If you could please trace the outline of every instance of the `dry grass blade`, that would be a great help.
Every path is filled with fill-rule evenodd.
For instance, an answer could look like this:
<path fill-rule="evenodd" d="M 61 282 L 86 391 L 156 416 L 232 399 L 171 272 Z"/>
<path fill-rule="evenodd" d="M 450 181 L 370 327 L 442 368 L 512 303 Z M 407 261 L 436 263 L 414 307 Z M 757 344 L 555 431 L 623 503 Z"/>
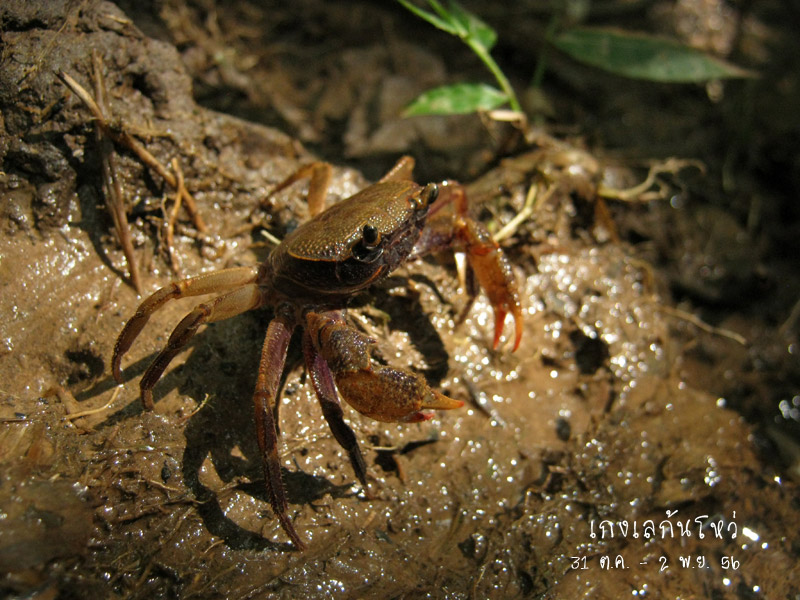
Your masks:
<path fill-rule="evenodd" d="M 101 157 L 102 172 L 105 203 L 113 222 L 117 237 L 127 261 L 131 281 L 138 294 L 142 294 L 143 289 L 129 228 L 121 187 L 116 168 L 116 160 L 112 143 L 104 133 L 102 127 L 97 127 L 95 131 Z M 104 120 L 104 115 L 108 112 L 106 101 L 106 88 L 102 73 L 102 63 L 98 54 L 94 51 L 92 55 L 95 87 L 96 108 L 95 112 Z"/>
<path fill-rule="evenodd" d="M 166 249 L 170 259 L 171 268 L 176 275 L 180 276 L 180 266 L 174 248 L 174 231 L 175 225 L 182 201 L 185 196 L 185 191 L 183 174 L 177 158 L 172 159 L 172 167 L 176 174 L 177 180 L 177 188 L 176 190 L 174 204 L 167 220 L 165 238 Z"/>
<path fill-rule="evenodd" d="M 731 330 L 714 326 L 703 321 L 698 317 L 691 313 L 680 309 L 664 305 L 665 306 L 658 306 L 658 310 L 664 313 L 683 320 L 708 333 L 729 339 L 743 346 L 747 346 L 748 342 L 745 337 Z"/>
<path fill-rule="evenodd" d="M 72 421 L 76 419 L 101 413 L 107 411 L 115 402 L 121 390 L 121 386 L 117 386 L 112 394 L 111 398 L 108 400 L 106 404 L 100 407 L 71 413 L 68 413 L 64 418 L 69 421 Z"/>
<path fill-rule="evenodd" d="M 518 214 L 493 236 L 494 240 L 498 243 L 514 235 L 517 230 L 535 211 L 540 206 L 546 202 L 553 195 L 557 188 L 556 186 L 551 186 L 543 190 L 543 186 L 537 184 L 533 184 L 529 187 L 523 207 Z"/>

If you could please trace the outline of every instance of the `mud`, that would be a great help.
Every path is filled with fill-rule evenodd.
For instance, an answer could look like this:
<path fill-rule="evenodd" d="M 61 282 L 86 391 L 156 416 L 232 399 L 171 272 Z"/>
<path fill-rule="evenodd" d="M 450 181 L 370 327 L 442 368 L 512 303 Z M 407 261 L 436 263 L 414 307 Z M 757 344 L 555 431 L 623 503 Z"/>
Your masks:
<path fill-rule="evenodd" d="M 0 132 L 2 211 L 0 250 L 0 587 L 5 597 L 68 598 L 441 598 L 798 597 L 798 435 L 797 257 L 785 251 L 797 225 L 784 197 L 800 187 L 787 162 L 774 161 L 787 177 L 769 188 L 754 171 L 724 207 L 713 147 L 704 147 L 709 172 L 681 171 L 662 181 L 670 193 L 649 203 L 600 202 L 596 192 L 601 182 L 622 189 L 644 175 L 608 150 L 544 134 L 500 161 L 476 118 L 397 120 L 395 106 L 449 75 L 441 57 L 406 36 L 420 25 L 400 11 L 354 2 L 346 14 L 323 3 L 304 2 L 302 18 L 280 6 L 243 5 L 233 8 L 167 2 L 146 8 L 91 2 L 7 2 L 1 7 Z M 381 359 L 414 369 L 466 406 L 417 425 L 385 425 L 345 412 L 366 453 L 370 490 L 362 489 L 325 423 L 304 372 L 298 343 L 290 347 L 280 412 L 284 473 L 293 521 L 309 550 L 293 550 L 268 506 L 252 420 L 251 395 L 269 311 L 257 311 L 205 327 L 176 359 L 155 389 L 156 412 L 142 411 L 137 380 L 193 301 L 174 302 L 155 315 L 124 361 L 126 382 L 118 388 L 107 367 L 118 331 L 139 303 L 103 203 L 99 158 L 90 112 L 57 78 L 62 70 L 91 90 L 91 51 L 101 56 L 115 126 L 129 130 L 164 166 L 176 157 L 209 229 L 203 234 L 183 212 L 172 249 L 183 276 L 257 262 L 270 252 L 262 229 L 279 238 L 307 216 L 303 184 L 267 198 L 276 183 L 312 158 L 308 145 L 337 165 L 329 202 L 358 191 L 369 179 L 333 157 L 374 156 L 360 165 L 372 180 L 402 151 L 416 154 L 421 180 L 456 176 L 467 182 L 476 214 L 498 232 L 521 210 L 532 185 L 548 196 L 504 243 L 525 297 L 525 331 L 520 348 L 491 350 L 492 313 L 481 296 L 462 325 L 456 323 L 465 300 L 451 255 L 410 263 L 353 303 L 349 316 L 379 342 Z M 148 293 L 173 280 L 163 228 L 175 191 L 126 149 L 116 149 L 135 251 Z M 755 189 L 762 207 L 755 226 L 741 215 L 743 196 Z M 654 127 L 652 144 L 633 137 L 653 154 L 676 142 Z M 316 31 L 340 32 L 330 47 L 308 43 Z M 246 121 L 195 104 L 193 93 L 208 105 L 249 117 Z M 685 140 L 684 157 L 697 150 L 696 140 Z M 391 45 L 378 34 L 391 21 Z M 774 140 L 791 134 L 764 129 Z"/>

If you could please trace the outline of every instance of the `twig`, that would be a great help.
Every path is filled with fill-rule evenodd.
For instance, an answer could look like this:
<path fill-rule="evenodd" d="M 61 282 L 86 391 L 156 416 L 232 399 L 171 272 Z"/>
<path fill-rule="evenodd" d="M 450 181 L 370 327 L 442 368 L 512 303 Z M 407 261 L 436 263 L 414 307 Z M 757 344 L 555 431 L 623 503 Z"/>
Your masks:
<path fill-rule="evenodd" d="M 523 207 L 518 214 L 493 236 L 495 241 L 499 242 L 513 235 L 522 223 L 523 223 L 533 214 L 537 207 L 541 206 L 545 202 L 553 195 L 556 189 L 556 185 L 550 186 L 542 195 L 539 184 L 533 184 L 529 187 Z"/>
<path fill-rule="evenodd" d="M 67 414 L 65 420 L 72 421 L 79 418 L 101 413 L 109 409 L 116 400 L 123 386 L 117 386 L 108 402 L 101 407 Z"/>
<path fill-rule="evenodd" d="M 40 53 L 30 66 L 27 67 L 19 81 L 17 82 L 17 86 L 21 88 L 26 79 L 39 71 L 44 59 L 52 50 L 59 37 L 66 30 L 68 26 L 72 29 L 74 29 L 80 14 L 84 9 L 89 0 L 82 0 L 79 4 L 75 6 L 66 16 L 63 23 L 46 44 L 44 44 Z"/>
<path fill-rule="evenodd" d="M 178 424 L 183 425 L 191 419 L 191 418 L 202 410 L 210 400 L 210 397 L 207 393 L 204 398 L 194 410 L 188 414 L 178 419 Z"/>
<path fill-rule="evenodd" d="M 123 199 L 121 186 L 117 175 L 115 155 L 113 151 L 113 145 L 107 136 L 105 136 L 101 127 L 96 127 L 95 131 L 101 157 L 102 172 L 105 203 L 112 220 L 119 242 L 127 261 L 131 282 L 139 295 L 143 291 L 141 280 L 132 242 Z M 99 55 L 93 51 L 92 56 L 94 72 L 96 104 L 97 113 L 101 115 L 107 113 L 106 90 L 102 74 L 102 65 Z M 86 97 L 92 100 L 87 93 Z"/>
<path fill-rule="evenodd" d="M 657 307 L 658 310 L 675 317 L 685 320 L 705 332 L 727 338 L 736 342 L 743 346 L 747 345 L 747 339 L 743 336 L 733 331 L 726 329 L 713 326 L 703 321 L 694 314 L 676 308 L 661 305 Z"/>
<path fill-rule="evenodd" d="M 174 189 L 178 187 L 177 177 L 171 173 L 148 151 L 134 138 L 121 127 L 112 127 L 94 100 L 81 85 L 76 82 L 71 76 L 64 72 L 60 72 L 58 76 L 67 87 L 81 99 L 90 111 L 103 132 L 116 143 L 128 149 L 136 155 L 144 164 L 152 169 Z M 184 187 L 183 198 L 187 210 L 197 230 L 201 232 L 207 232 L 207 227 L 199 213 L 194 198 Z"/>
<path fill-rule="evenodd" d="M 174 203 L 167 222 L 166 228 L 165 241 L 173 272 L 180 277 L 180 269 L 174 248 L 174 228 L 181 205 L 181 201 L 184 196 L 185 191 L 183 174 L 177 158 L 173 158 L 172 163 L 172 167 L 176 174 L 177 180 L 177 186 Z"/>
<path fill-rule="evenodd" d="M 280 244 L 282 241 L 273 234 L 266 230 L 262 230 L 260 233 L 271 245 L 276 246 Z"/>

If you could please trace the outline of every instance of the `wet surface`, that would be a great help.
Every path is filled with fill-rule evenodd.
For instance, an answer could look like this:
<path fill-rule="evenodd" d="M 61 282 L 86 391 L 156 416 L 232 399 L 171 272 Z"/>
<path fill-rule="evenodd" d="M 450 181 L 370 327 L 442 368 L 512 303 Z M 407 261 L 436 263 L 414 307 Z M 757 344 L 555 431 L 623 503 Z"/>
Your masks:
<path fill-rule="evenodd" d="M 102 54 L 114 116 L 166 165 L 176 156 L 210 231 L 202 234 L 182 215 L 173 245 L 183 275 L 257 263 L 270 251 L 259 230 L 281 237 L 308 216 L 302 183 L 263 203 L 272 187 L 311 157 L 290 135 L 197 106 L 191 98 L 188 69 L 201 96 L 238 89 L 237 103 L 280 115 L 278 122 L 307 144 L 344 126 L 345 156 L 359 156 L 407 125 L 390 119 L 367 136 L 375 114 L 363 103 L 395 80 L 426 88 L 446 73 L 439 57 L 399 39 L 390 49 L 416 64 L 433 64 L 421 80 L 401 62 L 391 71 L 385 48 L 371 38 L 326 60 L 312 44 L 281 55 L 254 40 L 295 41 L 297 18 L 275 7 L 270 20 L 255 6 L 215 14 L 221 25 L 198 29 L 200 7 L 166 2 L 156 14 L 123 11 L 108 3 L 0 9 L 4 51 L 0 73 L 3 171 L 0 263 L 0 588 L 7 597 L 243 598 L 290 597 L 378 598 L 655 597 L 784 598 L 800 595 L 797 567 L 798 391 L 795 257 L 783 254 L 794 223 L 765 207 L 754 230 L 732 205 L 685 208 L 688 201 L 714 200 L 713 175 L 675 175 L 671 197 L 643 204 L 607 203 L 612 222 L 598 213 L 597 185 L 637 179 L 616 160 L 597 158 L 579 143 L 539 135 L 532 146 L 492 165 L 482 163 L 466 121 L 415 123 L 425 179 L 484 173 L 467 188 L 476 214 L 497 232 L 520 211 L 532 185 L 548 198 L 503 242 L 524 296 L 525 330 L 520 348 L 491 350 L 493 316 L 486 297 L 479 297 L 463 324 L 455 323 L 466 300 L 450 255 L 410 263 L 352 303 L 350 318 L 378 341 L 381 360 L 423 372 L 433 386 L 466 404 L 422 424 L 381 424 L 344 409 L 367 460 L 369 491 L 358 484 L 346 455 L 331 435 L 303 369 L 299 343 L 290 345 L 280 410 L 283 473 L 293 521 L 309 550 L 293 550 L 267 503 L 250 402 L 269 311 L 256 311 L 208 326 L 181 352 L 155 388 L 156 412 L 142 411 L 137 381 L 193 300 L 171 303 L 154 316 L 123 362 L 126 383 L 118 388 L 107 367 L 116 337 L 140 300 L 126 278 L 127 268 L 105 212 L 90 114 L 55 76 L 62 69 L 91 90 L 88 48 Z M 174 192 L 128 152 L 118 151 L 134 245 L 148 293 L 172 280 L 162 227 Z M 251 56 L 272 56 L 284 69 L 295 55 L 315 57 L 338 74 L 319 87 L 315 114 L 297 82 L 317 74 L 272 70 L 272 79 L 259 82 L 238 39 L 250 39 Z M 342 46 L 358 28 L 398 17 L 356 2 L 347 28 L 340 13 L 309 1 L 304 15 L 309 31 L 339 23 Z M 336 166 L 330 201 L 349 196 L 367 183 L 358 170 Z M 432 139 L 437 128 L 462 152 L 420 141 L 419 130 Z M 241 10 L 264 28 L 263 39 L 245 26 Z M 782 189 L 763 187 L 763 206 Z M 364 64 L 375 76 L 356 88 Z M 362 107 L 338 114 L 358 94 Z M 212 53 L 230 41 L 228 61 Z M 409 152 L 408 145 L 381 149 L 386 153 Z M 446 136 L 456 126 L 464 138 Z"/>

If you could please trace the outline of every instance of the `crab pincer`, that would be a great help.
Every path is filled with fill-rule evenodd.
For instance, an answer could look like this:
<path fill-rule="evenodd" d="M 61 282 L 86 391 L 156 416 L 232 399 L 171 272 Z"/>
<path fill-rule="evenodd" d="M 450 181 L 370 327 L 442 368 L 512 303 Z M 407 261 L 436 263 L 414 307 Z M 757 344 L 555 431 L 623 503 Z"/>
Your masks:
<path fill-rule="evenodd" d="M 341 313 L 337 311 L 322 314 L 313 312 L 306 315 L 307 328 L 319 352 L 327 363 L 333 375 L 339 394 L 358 412 L 372 419 L 384 422 L 417 422 L 430 419 L 432 415 L 421 411 L 425 409 L 444 410 L 459 408 L 464 405 L 462 401 L 453 399 L 431 388 L 421 375 L 405 370 L 388 367 L 375 368 L 369 355 L 375 341 L 347 325 Z"/>

